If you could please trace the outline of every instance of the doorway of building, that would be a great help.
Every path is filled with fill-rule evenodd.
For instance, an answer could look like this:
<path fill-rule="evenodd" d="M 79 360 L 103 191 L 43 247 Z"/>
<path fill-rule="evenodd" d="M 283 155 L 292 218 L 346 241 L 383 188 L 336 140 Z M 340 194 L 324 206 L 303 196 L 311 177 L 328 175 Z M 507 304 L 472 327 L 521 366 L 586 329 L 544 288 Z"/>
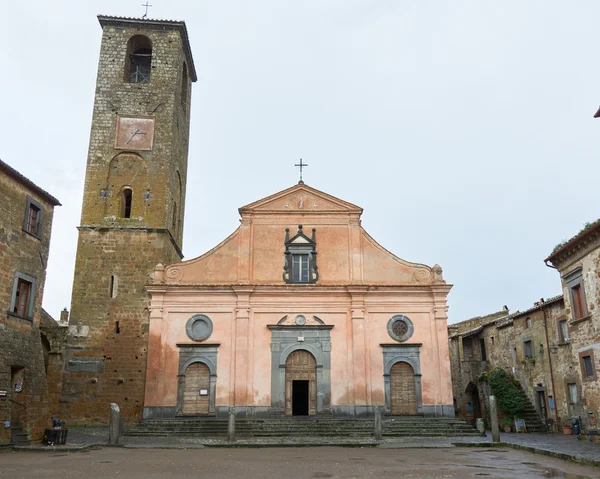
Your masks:
<path fill-rule="evenodd" d="M 309 416 L 309 381 L 305 380 L 292 380 L 292 416 Z"/>
<path fill-rule="evenodd" d="M 403 362 L 398 362 L 391 367 L 390 374 L 390 387 L 391 411 L 393 415 L 413 415 L 417 413 L 416 394 L 414 371 L 410 364 Z"/>
<path fill-rule="evenodd" d="M 479 396 L 479 392 L 477 387 L 474 383 L 470 382 L 467 386 L 465 393 L 465 399 L 466 403 L 465 406 L 466 416 L 466 420 L 473 421 L 477 418 L 482 417 Z"/>
<path fill-rule="evenodd" d="M 537 391 L 537 396 L 538 410 L 540 414 L 541 419 L 545 421 L 548 418 L 546 404 L 545 393 L 542 389 Z"/>
<path fill-rule="evenodd" d="M 317 410 L 316 405 L 316 394 L 317 390 L 316 377 L 316 362 L 315 358 L 309 351 L 303 350 L 298 350 L 291 353 L 286 360 L 285 377 L 285 416 L 311 416 L 316 415 Z"/>
<path fill-rule="evenodd" d="M 196 362 L 191 364 L 186 370 L 185 375 L 185 382 L 183 398 L 183 406 L 182 410 L 183 414 L 192 415 L 206 415 L 209 413 L 210 399 L 210 374 L 208 366 L 203 363 Z"/>

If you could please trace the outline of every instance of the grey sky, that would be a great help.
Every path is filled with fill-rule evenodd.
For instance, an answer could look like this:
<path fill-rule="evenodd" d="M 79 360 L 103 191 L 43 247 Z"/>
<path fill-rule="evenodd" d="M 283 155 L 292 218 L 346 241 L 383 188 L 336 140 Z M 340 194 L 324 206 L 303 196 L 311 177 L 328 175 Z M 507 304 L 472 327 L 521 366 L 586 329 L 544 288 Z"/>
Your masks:
<path fill-rule="evenodd" d="M 600 102 L 597 22 L 600 9 L 599 1 L 509 0 L 497 1 L 355 0 L 218 0 L 152 0 L 151 18 L 186 20 L 199 80 L 193 87 L 189 171 L 183 250 L 188 260 L 215 246 L 238 226 L 238 207 L 297 183 L 296 161 L 301 157 L 310 165 L 305 171 L 305 183 L 363 207 L 363 227 L 385 247 L 406 260 L 443 266 L 445 279 L 455 285 L 449 297 L 450 323 L 499 309 L 506 303 L 513 310 L 527 308 L 535 300 L 561 293 L 558 274 L 542 264 L 556 243 L 577 233 L 584 223 L 599 218 L 598 197 L 600 122 L 591 118 Z M 26 2 L 0 1 L 0 98 L 0 158 L 58 197 L 64 205 L 56 210 L 43 306 L 54 316 L 69 305 L 101 32 L 96 14 L 142 16 L 142 0 L 64 1 L 31 0 Z"/>

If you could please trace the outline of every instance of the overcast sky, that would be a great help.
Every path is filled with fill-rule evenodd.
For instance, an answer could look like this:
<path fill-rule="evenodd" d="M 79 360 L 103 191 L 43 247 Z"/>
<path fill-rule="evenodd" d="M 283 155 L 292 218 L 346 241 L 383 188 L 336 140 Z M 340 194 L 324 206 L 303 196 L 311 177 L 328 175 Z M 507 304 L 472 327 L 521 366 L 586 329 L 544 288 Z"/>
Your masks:
<path fill-rule="evenodd" d="M 536 299 L 560 294 L 559 275 L 542 262 L 557 243 L 577 233 L 585 222 L 599 218 L 598 197 L 600 121 L 592 118 L 600 102 L 600 72 L 598 32 L 600 1 L 538 0 L 466 1 L 388 0 L 151 0 L 150 18 L 186 20 L 199 79 L 193 86 L 189 170 L 183 250 L 187 259 L 200 255 L 227 237 L 238 225 L 237 208 L 297 183 L 296 161 L 302 157 L 307 164 L 305 183 L 363 207 L 363 227 L 385 247 L 406 260 L 443 266 L 445 279 L 454 285 L 449 297 L 449 321 L 454 322 L 509 306 L 512 311 L 529 307 Z M 0 157 L 62 201 L 55 214 L 43 307 L 56 318 L 70 299 L 101 32 L 96 15 L 142 16 L 141 0 L 31 0 L 24 2 L 0 0 Z"/>

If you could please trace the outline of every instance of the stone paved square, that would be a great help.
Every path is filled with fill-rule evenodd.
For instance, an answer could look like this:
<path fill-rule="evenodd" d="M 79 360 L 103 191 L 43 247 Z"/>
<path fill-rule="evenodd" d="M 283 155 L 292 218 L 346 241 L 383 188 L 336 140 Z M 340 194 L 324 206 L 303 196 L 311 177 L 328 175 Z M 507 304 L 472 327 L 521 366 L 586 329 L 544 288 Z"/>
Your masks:
<path fill-rule="evenodd" d="M 506 448 L 482 447 L 475 448 L 397 449 L 320 447 L 316 448 L 300 447 L 296 448 L 211 448 L 182 450 L 105 448 L 76 453 L 53 452 L 45 453 L 21 452 L 0 454 L 1 478 L 22 479 L 45 477 L 74 478 L 142 478 L 147 479 L 168 477 L 173 479 L 199 477 L 204 479 L 219 478 L 262 478 L 266 479 L 321 478 L 410 478 L 425 479 L 490 477 L 495 478 L 546 478 L 550 477 L 575 479 L 600 478 L 600 469 L 573 464 L 557 459 Z"/>

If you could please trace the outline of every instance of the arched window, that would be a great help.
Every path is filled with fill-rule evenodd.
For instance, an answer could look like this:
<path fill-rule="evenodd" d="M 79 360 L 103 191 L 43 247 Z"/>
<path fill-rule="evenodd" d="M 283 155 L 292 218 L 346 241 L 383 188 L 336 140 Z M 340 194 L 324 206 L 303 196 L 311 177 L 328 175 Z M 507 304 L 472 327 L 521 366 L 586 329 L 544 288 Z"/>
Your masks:
<path fill-rule="evenodd" d="M 185 110 L 187 104 L 188 98 L 188 94 L 189 82 L 187 66 L 185 62 L 183 64 L 182 82 L 181 99 L 181 103 Z"/>
<path fill-rule="evenodd" d="M 131 218 L 132 198 L 132 188 L 125 188 L 122 190 L 121 201 L 121 218 Z"/>
<path fill-rule="evenodd" d="M 147 83 L 150 81 L 152 57 L 152 43 L 148 37 L 141 35 L 136 35 L 128 41 L 125 76 L 125 82 L 136 83 Z"/>

